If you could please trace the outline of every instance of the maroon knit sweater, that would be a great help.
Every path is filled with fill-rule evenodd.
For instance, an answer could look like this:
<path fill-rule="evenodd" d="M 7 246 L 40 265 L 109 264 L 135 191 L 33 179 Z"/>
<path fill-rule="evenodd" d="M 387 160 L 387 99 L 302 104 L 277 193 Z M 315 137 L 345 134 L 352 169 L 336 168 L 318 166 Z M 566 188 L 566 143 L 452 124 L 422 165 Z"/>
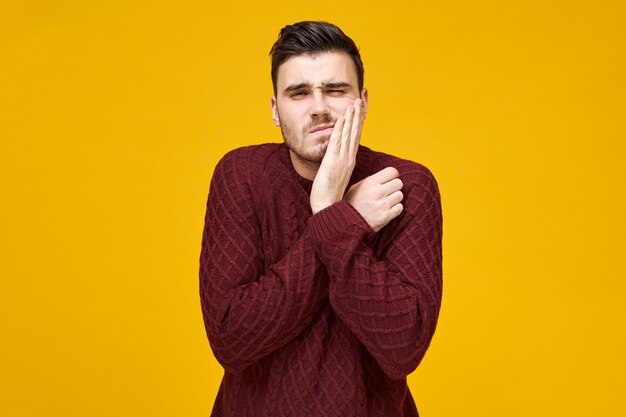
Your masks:
<path fill-rule="evenodd" d="M 205 326 L 214 355 L 226 370 L 215 403 L 212 416 L 302 416 L 313 417 L 418 416 L 417 410 L 407 386 L 406 376 L 418 367 L 434 333 L 441 302 L 441 251 L 442 219 L 437 184 L 430 172 L 422 165 L 360 147 L 351 183 L 356 182 L 388 166 L 396 167 L 404 184 L 404 212 L 376 234 L 352 206 L 342 200 L 312 216 L 309 198 L 312 183 L 295 173 L 285 144 L 267 144 L 238 149 L 229 153 L 218 163 L 213 176 L 208 200 L 200 263 L 200 293 Z"/>

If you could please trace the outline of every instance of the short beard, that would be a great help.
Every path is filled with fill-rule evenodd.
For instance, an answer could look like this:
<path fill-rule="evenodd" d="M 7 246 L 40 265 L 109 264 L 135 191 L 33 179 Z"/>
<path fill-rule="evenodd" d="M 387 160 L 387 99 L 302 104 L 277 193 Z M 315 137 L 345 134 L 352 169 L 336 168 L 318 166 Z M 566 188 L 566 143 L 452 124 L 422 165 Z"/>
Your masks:
<path fill-rule="evenodd" d="M 304 138 L 311 127 L 320 124 L 329 123 L 324 121 L 315 124 L 311 123 L 306 126 L 303 130 L 300 142 L 298 139 L 298 135 L 292 130 L 282 124 L 280 126 L 282 135 L 286 145 L 292 152 L 296 158 L 308 166 L 319 166 L 327 150 L 328 142 L 317 149 L 315 153 L 306 153 L 304 147 Z"/>

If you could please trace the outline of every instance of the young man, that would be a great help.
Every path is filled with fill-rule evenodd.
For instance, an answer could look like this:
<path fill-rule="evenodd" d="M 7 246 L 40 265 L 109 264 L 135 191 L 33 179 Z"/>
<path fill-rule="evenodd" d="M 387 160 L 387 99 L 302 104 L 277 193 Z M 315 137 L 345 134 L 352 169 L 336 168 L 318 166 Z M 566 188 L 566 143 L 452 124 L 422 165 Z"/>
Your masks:
<path fill-rule="evenodd" d="M 407 386 L 406 376 L 418 366 L 434 333 L 441 301 L 441 246 L 442 222 L 438 187 L 431 173 L 419 164 L 373 151 L 358 144 L 367 109 L 368 93 L 363 87 L 363 67 L 357 47 L 338 27 L 324 22 L 301 22 L 283 28 L 271 51 L 274 92 L 271 102 L 274 123 L 280 127 L 285 143 L 251 146 L 231 151 L 218 163 L 211 182 L 200 261 L 200 293 L 205 324 L 211 347 L 225 371 L 212 416 L 418 416 L 417 410 Z"/>

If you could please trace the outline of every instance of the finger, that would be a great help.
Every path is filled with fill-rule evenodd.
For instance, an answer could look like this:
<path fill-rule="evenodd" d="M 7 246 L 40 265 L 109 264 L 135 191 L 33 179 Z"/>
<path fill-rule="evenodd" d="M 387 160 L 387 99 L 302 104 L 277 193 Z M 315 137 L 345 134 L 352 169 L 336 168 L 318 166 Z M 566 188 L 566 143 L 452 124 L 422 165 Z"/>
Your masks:
<path fill-rule="evenodd" d="M 339 151 L 341 142 L 342 135 L 344 128 L 345 122 L 345 118 L 341 115 L 337 120 L 334 127 L 330 138 L 328 147 L 336 151 Z"/>
<path fill-rule="evenodd" d="M 389 215 L 389 221 L 390 221 L 397 217 L 402 213 L 403 209 L 403 205 L 400 203 L 398 203 L 391 208 L 388 213 Z"/>
<path fill-rule="evenodd" d="M 360 141 L 361 132 L 363 123 L 363 119 L 362 114 L 363 105 L 362 100 L 356 99 L 353 104 L 354 109 L 354 115 L 351 130 L 349 149 L 352 155 L 356 155 Z"/>
<path fill-rule="evenodd" d="M 393 207 L 398 204 L 403 200 L 403 194 L 401 191 L 397 191 L 387 196 L 387 201 L 390 207 Z"/>
<path fill-rule="evenodd" d="M 401 190 L 403 186 L 403 181 L 399 178 L 395 178 L 385 183 L 381 184 L 381 190 L 383 193 L 383 195 L 391 196 L 390 195 Z"/>
<path fill-rule="evenodd" d="M 343 127 L 341 141 L 341 149 L 343 154 L 349 150 L 349 143 L 352 125 L 353 121 L 354 107 L 350 104 L 346 109 L 344 115 L 345 122 Z"/>
<path fill-rule="evenodd" d="M 374 174 L 369 178 L 373 181 L 379 184 L 383 184 L 392 180 L 399 177 L 399 173 L 397 169 L 393 167 L 387 167 Z"/>

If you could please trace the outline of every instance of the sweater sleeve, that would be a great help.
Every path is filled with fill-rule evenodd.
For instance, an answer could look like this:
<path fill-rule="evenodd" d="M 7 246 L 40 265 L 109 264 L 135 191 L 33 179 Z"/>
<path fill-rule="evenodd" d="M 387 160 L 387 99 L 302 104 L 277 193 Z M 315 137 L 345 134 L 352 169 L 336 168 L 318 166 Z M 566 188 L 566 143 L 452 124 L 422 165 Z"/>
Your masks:
<path fill-rule="evenodd" d="M 316 255 L 308 227 L 280 260 L 271 265 L 264 265 L 260 226 L 256 215 L 244 165 L 231 153 L 224 157 L 216 167 L 211 183 L 207 207 L 200 260 L 200 293 L 203 316 L 208 338 L 215 356 L 228 372 L 239 372 L 265 356 L 283 346 L 298 335 L 310 322 L 323 301 L 327 300 L 328 290 L 328 279 L 322 263 Z"/>
<path fill-rule="evenodd" d="M 441 252 L 442 222 L 439 192 L 435 180 L 423 166 L 421 171 L 402 175 L 405 186 L 404 212 L 382 230 L 390 234 L 388 244 L 378 259 L 370 246 L 374 232 L 356 210 L 346 202 L 339 202 L 319 212 L 309 220 L 319 256 L 329 271 L 330 279 L 329 295 L 332 306 L 339 318 L 349 327 L 388 376 L 393 379 L 402 379 L 415 370 L 427 350 L 435 330 L 441 301 L 442 279 L 442 256 Z"/>

